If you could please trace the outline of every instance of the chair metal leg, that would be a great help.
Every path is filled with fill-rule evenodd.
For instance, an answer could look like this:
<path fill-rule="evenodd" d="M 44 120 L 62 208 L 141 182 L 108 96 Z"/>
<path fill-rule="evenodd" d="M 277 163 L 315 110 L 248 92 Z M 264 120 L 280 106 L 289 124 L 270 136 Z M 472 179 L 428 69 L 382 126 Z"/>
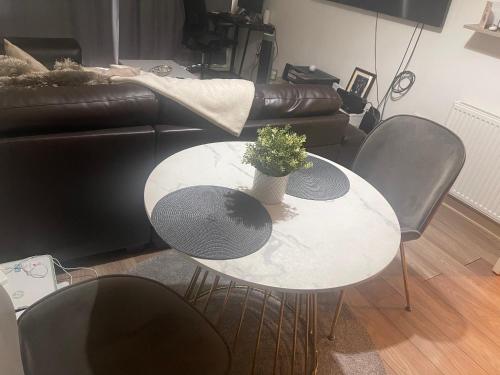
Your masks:
<path fill-rule="evenodd" d="M 334 317 L 332 321 L 330 333 L 328 337 L 329 340 L 332 341 L 335 339 L 335 329 L 342 309 L 345 292 L 343 288 L 340 292 L 340 293 L 335 312 Z"/>
<path fill-rule="evenodd" d="M 411 312 L 410 296 L 409 292 L 408 275 L 406 258 L 405 254 L 405 250 L 403 242 L 401 242 L 400 247 L 401 260 L 402 264 L 403 276 L 404 284 L 406 299 L 406 310 Z"/>

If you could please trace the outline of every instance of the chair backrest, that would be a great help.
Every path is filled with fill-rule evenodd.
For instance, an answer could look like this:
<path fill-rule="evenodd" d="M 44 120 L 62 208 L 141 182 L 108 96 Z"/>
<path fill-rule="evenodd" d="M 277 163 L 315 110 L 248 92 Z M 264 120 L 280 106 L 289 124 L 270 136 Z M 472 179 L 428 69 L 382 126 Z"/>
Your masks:
<path fill-rule="evenodd" d="M 0 374 L 19 375 L 23 375 L 24 373 L 21 358 L 18 331 L 18 327 L 14 307 L 10 298 L 10 297 L 4 288 L 0 285 Z"/>
<path fill-rule="evenodd" d="M 402 115 L 390 118 L 383 122 L 370 133 L 361 147 L 353 164 L 353 170 L 380 191 L 392 206 L 398 217 L 403 235 L 403 240 L 416 239 L 421 235 L 439 204 L 447 193 L 461 170 L 465 161 L 465 148 L 459 137 L 446 128 L 432 121 L 414 116 Z"/>

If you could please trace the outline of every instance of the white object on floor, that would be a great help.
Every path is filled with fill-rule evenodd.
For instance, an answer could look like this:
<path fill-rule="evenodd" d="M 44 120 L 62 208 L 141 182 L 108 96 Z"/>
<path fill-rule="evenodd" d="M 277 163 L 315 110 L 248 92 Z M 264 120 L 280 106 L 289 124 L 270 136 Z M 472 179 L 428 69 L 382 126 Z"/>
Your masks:
<path fill-rule="evenodd" d="M 186 79 L 181 79 L 166 77 L 159 77 L 152 73 L 143 72 L 139 75 L 134 77 L 110 77 L 114 83 L 130 82 L 144 86 L 178 103 L 224 130 L 234 135 L 239 136 L 248 117 L 253 102 L 255 90 L 253 82 L 239 79 L 212 79 L 208 80 Z"/>
<path fill-rule="evenodd" d="M 8 282 L 4 287 L 11 299 L 16 310 L 24 309 L 28 307 L 38 300 L 55 291 L 57 287 L 55 272 L 51 255 L 43 255 L 41 256 L 36 256 L 8 263 L 0 264 L 0 270 L 7 275 Z"/>
<path fill-rule="evenodd" d="M 136 68 L 140 68 L 142 71 L 149 72 L 151 68 L 161 65 L 166 65 L 171 66 L 172 70 L 168 76 L 173 78 L 194 79 L 199 79 L 195 75 L 187 71 L 185 67 L 180 65 L 172 60 L 120 60 L 120 64 L 127 66 Z"/>

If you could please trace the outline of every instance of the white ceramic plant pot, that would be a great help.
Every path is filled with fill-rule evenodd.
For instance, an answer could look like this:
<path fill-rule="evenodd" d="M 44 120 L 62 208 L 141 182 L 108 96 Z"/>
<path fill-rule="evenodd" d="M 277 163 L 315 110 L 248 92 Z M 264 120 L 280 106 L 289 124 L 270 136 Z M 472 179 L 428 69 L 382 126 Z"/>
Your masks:
<path fill-rule="evenodd" d="M 271 205 L 282 203 L 286 190 L 289 176 L 277 177 L 270 176 L 263 173 L 257 169 L 255 169 L 254 181 L 252 190 L 254 197 L 258 199 L 261 203 Z"/>

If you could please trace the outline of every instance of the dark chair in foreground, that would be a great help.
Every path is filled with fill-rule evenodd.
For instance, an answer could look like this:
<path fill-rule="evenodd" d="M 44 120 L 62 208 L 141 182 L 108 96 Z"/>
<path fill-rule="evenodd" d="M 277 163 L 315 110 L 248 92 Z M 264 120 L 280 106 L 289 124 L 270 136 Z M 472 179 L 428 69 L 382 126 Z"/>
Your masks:
<path fill-rule="evenodd" d="M 225 342 L 208 320 L 172 290 L 155 281 L 138 277 L 119 275 L 103 277 L 64 288 L 48 296 L 27 309 L 18 321 L 20 347 L 25 375 L 104 375 L 208 374 L 227 374 L 230 366 L 230 352 Z"/>
<path fill-rule="evenodd" d="M 404 242 L 418 239 L 423 233 L 436 210 L 458 176 L 465 162 L 465 148 L 459 137 L 446 128 L 434 122 L 414 116 L 402 115 L 390 118 L 383 122 L 370 133 L 359 151 L 353 163 L 352 170 L 376 187 L 392 206 L 399 220 L 401 231 L 401 243 L 400 247 L 406 298 L 406 310 L 411 310 Z M 339 310 L 335 315 L 330 336 L 332 337 Z"/>

